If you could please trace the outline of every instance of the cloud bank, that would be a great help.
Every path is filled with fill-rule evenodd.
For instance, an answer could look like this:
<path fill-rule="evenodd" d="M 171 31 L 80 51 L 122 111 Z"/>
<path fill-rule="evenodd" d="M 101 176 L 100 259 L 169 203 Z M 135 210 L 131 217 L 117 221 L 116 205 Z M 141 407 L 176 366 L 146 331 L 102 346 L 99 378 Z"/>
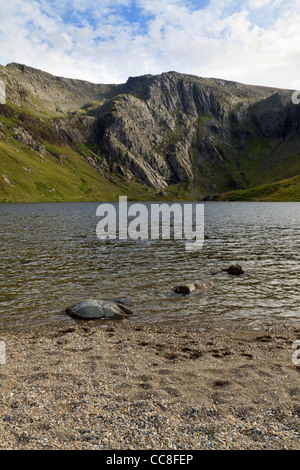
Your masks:
<path fill-rule="evenodd" d="M 0 63 L 19 62 L 59 75 L 87 80 L 98 83 L 123 83 L 130 76 L 146 74 L 157 74 L 172 70 L 207 77 L 214 77 L 254 84 L 294 89 L 298 88 L 300 77 L 300 0 L 218 0 L 86 0 L 11 0 L 0 3 Z"/>

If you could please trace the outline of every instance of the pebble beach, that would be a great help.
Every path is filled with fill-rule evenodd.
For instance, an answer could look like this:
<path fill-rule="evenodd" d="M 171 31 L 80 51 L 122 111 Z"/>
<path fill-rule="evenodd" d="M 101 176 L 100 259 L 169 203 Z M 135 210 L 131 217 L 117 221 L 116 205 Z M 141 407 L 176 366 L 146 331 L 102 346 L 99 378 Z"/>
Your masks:
<path fill-rule="evenodd" d="M 6 362 L 0 365 L 0 450 L 7 450 L 154 450 L 173 450 L 222 449 L 251 450 L 300 449 L 299 429 L 300 407 L 300 367 L 292 362 L 293 342 L 300 339 L 300 328 L 295 325 L 252 326 L 239 324 L 220 327 L 216 324 L 195 324 L 193 328 L 186 329 L 182 326 L 137 324 L 129 321 L 78 321 L 70 320 L 42 326 L 38 325 L 21 329 L 10 327 L 0 328 L 0 340 L 6 344 Z"/>

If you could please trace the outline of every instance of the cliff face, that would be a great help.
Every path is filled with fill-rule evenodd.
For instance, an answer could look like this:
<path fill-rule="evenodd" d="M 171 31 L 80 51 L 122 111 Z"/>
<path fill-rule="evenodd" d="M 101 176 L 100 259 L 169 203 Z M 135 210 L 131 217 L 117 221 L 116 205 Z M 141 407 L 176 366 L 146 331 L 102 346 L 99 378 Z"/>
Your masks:
<path fill-rule="evenodd" d="M 290 91 L 247 85 L 216 79 L 208 79 L 171 72 L 156 76 L 129 77 L 127 83 L 120 85 L 103 85 L 61 78 L 18 64 L 11 64 L 6 67 L 0 67 L 0 77 L 6 84 L 8 103 L 0 108 L 0 115 L 14 117 L 17 108 L 23 111 L 23 120 L 18 117 L 15 135 L 24 133 L 23 144 L 31 145 L 29 134 L 37 146 L 46 146 L 45 142 L 62 146 L 66 145 L 82 155 L 88 163 L 107 178 L 114 181 L 123 180 L 140 183 L 159 190 L 184 186 L 186 190 L 195 196 L 218 193 L 234 189 L 243 189 L 264 182 L 269 183 L 300 174 L 300 107 L 292 104 Z M 82 146 L 90 150 L 83 153 Z"/>
<path fill-rule="evenodd" d="M 300 153 L 299 136 L 300 110 L 291 102 L 290 92 L 286 91 L 245 85 L 213 79 L 204 79 L 172 72 L 153 77 L 140 77 L 140 79 L 129 79 L 125 87 L 125 92 L 88 112 L 97 118 L 101 130 L 100 141 L 108 162 L 117 162 L 123 165 L 135 176 L 150 186 L 161 188 L 178 183 L 188 183 L 191 191 L 197 194 L 243 188 L 256 183 L 263 173 L 268 179 L 268 171 L 262 167 L 265 159 L 270 159 L 282 148 L 281 158 L 288 162 L 290 158 L 294 159 Z M 295 140 L 293 154 L 282 146 L 291 138 Z M 267 140 L 272 148 L 264 151 L 263 144 Z M 253 177 L 248 170 L 249 162 L 252 162 Z M 278 166 L 276 158 L 273 165 Z"/>

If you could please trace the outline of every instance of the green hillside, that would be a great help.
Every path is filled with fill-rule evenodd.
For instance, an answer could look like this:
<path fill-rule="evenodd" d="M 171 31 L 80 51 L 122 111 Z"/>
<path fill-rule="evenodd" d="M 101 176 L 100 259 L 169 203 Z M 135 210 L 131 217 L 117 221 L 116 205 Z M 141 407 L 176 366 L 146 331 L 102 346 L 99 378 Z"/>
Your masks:
<path fill-rule="evenodd" d="M 104 176 L 86 161 L 87 157 L 95 154 L 85 145 L 80 145 L 80 151 L 76 151 L 69 146 L 60 145 L 64 142 L 57 141 L 47 122 L 54 117 L 45 111 L 41 114 L 35 110 L 25 105 L 20 107 L 8 102 L 5 111 L 6 116 L 0 114 L 0 202 L 73 201 L 117 201 L 120 195 L 126 195 L 130 199 L 142 200 L 159 198 L 159 192 L 133 181 L 129 182 L 118 175 L 110 175 L 112 182 Z M 42 137 L 40 148 L 20 142 L 15 135 L 15 129 L 20 127 L 27 131 L 39 141 Z M 4 107 L 0 105 L 3 111 Z"/>
<path fill-rule="evenodd" d="M 274 183 L 270 184 L 264 184 L 250 189 L 227 192 L 223 194 L 214 196 L 214 200 L 237 201 L 256 201 L 279 202 L 295 202 L 300 201 L 300 175 L 295 177 Z"/>

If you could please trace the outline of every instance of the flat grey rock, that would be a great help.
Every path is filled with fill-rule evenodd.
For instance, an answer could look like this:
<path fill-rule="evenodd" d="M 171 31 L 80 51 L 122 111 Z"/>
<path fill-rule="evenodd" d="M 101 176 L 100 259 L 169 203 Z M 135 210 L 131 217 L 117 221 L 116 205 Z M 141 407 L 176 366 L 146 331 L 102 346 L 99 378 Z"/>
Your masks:
<path fill-rule="evenodd" d="M 89 320 L 94 319 L 116 319 L 127 318 L 127 316 L 134 313 L 131 310 L 118 303 L 108 301 L 95 299 L 88 299 L 66 309 L 66 313 L 72 317 L 77 318 Z"/>

